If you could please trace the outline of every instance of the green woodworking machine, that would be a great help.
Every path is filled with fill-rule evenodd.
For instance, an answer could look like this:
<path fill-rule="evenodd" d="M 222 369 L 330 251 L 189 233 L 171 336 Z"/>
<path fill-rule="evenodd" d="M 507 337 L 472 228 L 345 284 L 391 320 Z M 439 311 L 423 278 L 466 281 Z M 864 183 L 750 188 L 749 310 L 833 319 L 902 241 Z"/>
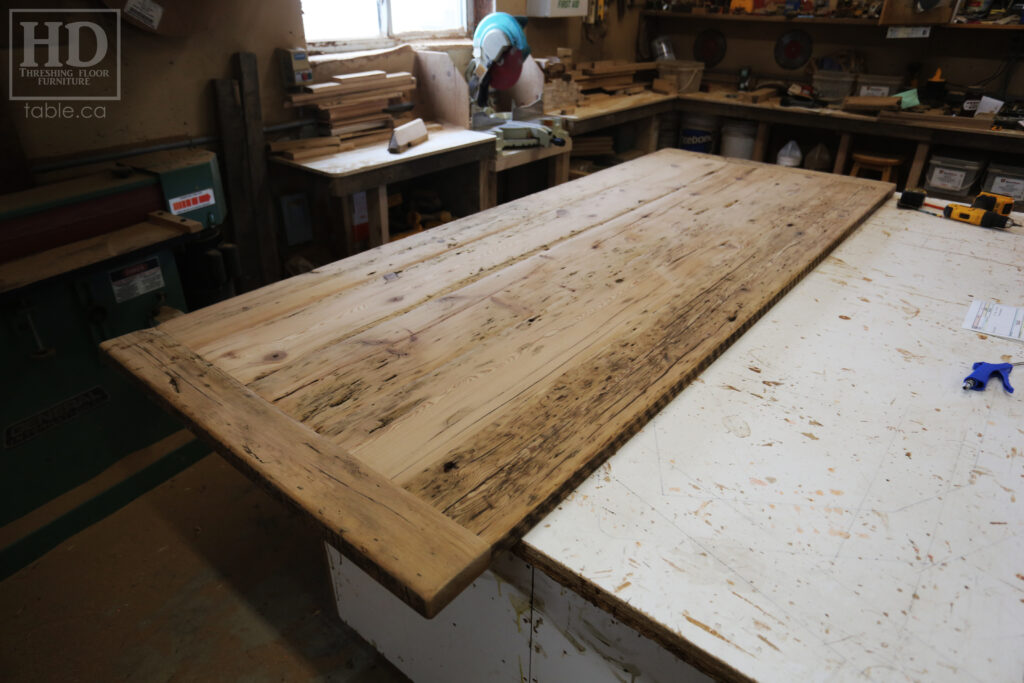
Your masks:
<path fill-rule="evenodd" d="M 178 150 L 128 158 L 90 174 L 0 197 L 0 410 L 0 532 L 18 525 L 38 534 L 40 530 L 24 521 L 28 514 L 100 474 L 128 454 L 152 445 L 181 427 L 100 359 L 99 342 L 146 326 L 188 308 L 179 263 L 189 250 L 200 249 L 200 261 L 229 260 L 219 270 L 230 271 L 230 248 L 216 248 L 225 214 L 225 202 L 215 154 L 202 150 Z M 0 536 L 0 578 L 61 540 L 51 533 L 48 542 L 3 532 Z M 202 291 L 218 284 L 200 272 L 192 286 Z"/>

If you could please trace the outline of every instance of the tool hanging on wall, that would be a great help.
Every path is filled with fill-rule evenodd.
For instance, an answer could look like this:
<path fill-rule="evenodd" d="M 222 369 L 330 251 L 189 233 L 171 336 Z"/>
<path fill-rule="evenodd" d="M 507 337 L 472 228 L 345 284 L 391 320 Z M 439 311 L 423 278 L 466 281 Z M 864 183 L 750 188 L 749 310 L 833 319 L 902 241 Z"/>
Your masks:
<path fill-rule="evenodd" d="M 813 41 L 810 35 L 802 30 L 791 30 L 781 35 L 775 43 L 774 52 L 775 62 L 784 69 L 797 69 L 802 67 L 810 60 L 813 49 Z"/>
<path fill-rule="evenodd" d="M 703 62 L 706 68 L 711 68 L 718 65 L 725 57 L 727 46 L 726 38 L 721 32 L 715 29 L 705 29 L 695 37 L 693 48 L 693 56 L 695 60 Z"/>

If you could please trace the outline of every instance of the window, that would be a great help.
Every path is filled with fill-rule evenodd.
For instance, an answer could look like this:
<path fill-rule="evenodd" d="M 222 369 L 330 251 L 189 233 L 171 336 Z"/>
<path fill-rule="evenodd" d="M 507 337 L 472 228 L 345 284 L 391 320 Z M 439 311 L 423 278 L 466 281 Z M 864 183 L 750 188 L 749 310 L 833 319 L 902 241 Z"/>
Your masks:
<path fill-rule="evenodd" d="M 471 15 L 471 0 L 301 0 L 303 20 L 307 43 L 312 47 L 326 51 L 374 47 L 393 44 L 397 39 L 436 37 L 467 36 Z"/>

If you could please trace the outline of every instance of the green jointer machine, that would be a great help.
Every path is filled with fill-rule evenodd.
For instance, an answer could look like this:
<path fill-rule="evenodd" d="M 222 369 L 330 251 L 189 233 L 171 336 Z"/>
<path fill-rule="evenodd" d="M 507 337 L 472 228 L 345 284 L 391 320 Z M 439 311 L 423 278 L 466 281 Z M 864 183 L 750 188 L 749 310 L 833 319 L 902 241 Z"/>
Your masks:
<path fill-rule="evenodd" d="M 106 476 L 114 484 L 108 489 L 84 486 L 126 456 L 156 444 L 182 428 L 100 358 L 99 343 L 188 310 L 186 288 L 191 285 L 198 300 L 208 301 L 230 295 L 232 276 L 237 275 L 236 251 L 220 242 L 219 226 L 227 213 L 215 154 L 204 150 L 175 150 L 124 159 L 95 173 L 0 197 L 0 481 L 0 578 L 9 575 L 68 536 L 176 473 L 207 451 L 195 442 L 176 449 L 124 479 Z M 67 495 L 77 488 L 83 495 Z"/>

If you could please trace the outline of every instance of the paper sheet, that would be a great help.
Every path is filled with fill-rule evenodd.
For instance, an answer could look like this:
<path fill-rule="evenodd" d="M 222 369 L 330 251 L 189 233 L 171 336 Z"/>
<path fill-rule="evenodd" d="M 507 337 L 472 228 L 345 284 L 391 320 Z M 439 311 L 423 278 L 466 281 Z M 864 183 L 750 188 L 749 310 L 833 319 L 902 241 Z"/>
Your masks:
<path fill-rule="evenodd" d="M 975 300 L 971 304 L 963 322 L 963 328 L 989 335 L 1024 342 L 1024 307 L 1014 307 L 981 300 Z"/>

